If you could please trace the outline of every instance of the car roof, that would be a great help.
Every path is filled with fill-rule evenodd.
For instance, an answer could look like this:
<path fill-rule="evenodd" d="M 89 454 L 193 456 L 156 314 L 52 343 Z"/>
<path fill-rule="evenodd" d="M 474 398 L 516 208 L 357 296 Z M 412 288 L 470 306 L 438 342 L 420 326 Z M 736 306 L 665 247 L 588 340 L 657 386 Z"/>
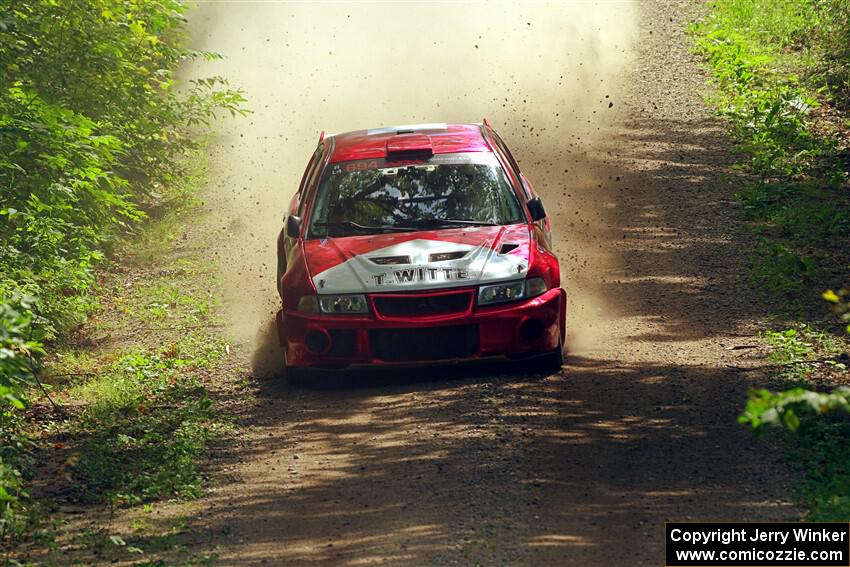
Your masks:
<path fill-rule="evenodd" d="M 332 151 L 329 162 L 337 162 L 366 159 L 386 158 L 387 152 L 387 145 L 408 142 L 429 144 L 433 154 L 469 152 L 492 152 L 491 148 L 485 139 L 480 124 L 454 124 L 437 123 L 431 124 L 400 125 L 380 128 L 347 132 L 325 137 L 325 141 L 332 141 Z"/>

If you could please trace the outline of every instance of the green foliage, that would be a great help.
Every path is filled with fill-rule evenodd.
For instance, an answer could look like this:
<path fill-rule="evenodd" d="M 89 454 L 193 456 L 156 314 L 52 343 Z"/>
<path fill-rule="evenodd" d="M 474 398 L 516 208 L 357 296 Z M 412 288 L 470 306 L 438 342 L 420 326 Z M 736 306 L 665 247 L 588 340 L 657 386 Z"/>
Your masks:
<path fill-rule="evenodd" d="M 781 331 L 765 331 L 759 336 L 773 348 L 769 359 L 775 366 L 778 375 L 787 382 L 801 383 L 811 375 L 815 369 L 814 364 L 821 365 L 834 370 L 845 370 L 846 366 L 840 361 L 845 344 L 842 340 L 831 333 L 821 330 L 817 330 L 805 324 L 800 323 L 797 328 L 791 328 Z"/>
<path fill-rule="evenodd" d="M 831 304 L 831 311 L 845 323 L 848 325 L 844 328 L 849 335 L 850 333 L 850 287 L 845 287 L 836 292 L 832 290 L 825 291 L 822 295 L 823 299 Z"/>
<path fill-rule="evenodd" d="M 811 257 L 799 254 L 783 243 L 763 238 L 757 242 L 753 255 L 752 264 L 752 280 L 759 289 L 766 290 L 774 296 L 785 300 L 779 309 L 788 312 L 799 311 L 801 302 L 812 286 L 816 278 L 815 264 Z"/>
<path fill-rule="evenodd" d="M 782 315 L 806 316 L 823 311 L 818 299 L 825 283 L 839 284 L 850 266 L 850 192 L 848 188 L 847 140 L 835 135 L 847 127 L 829 113 L 835 108 L 850 108 L 850 3 L 831 0 L 713 0 L 709 17 L 691 27 L 697 50 L 707 59 L 719 89 L 714 101 L 728 121 L 742 155 L 742 188 L 737 195 L 744 220 L 760 236 L 752 256 L 752 278 L 756 288 L 775 301 L 774 310 Z M 812 519 L 846 520 L 850 513 L 850 456 L 846 448 L 850 432 L 850 388 L 840 387 L 831 392 L 820 392 L 798 387 L 776 393 L 764 389 L 752 392 L 741 420 L 757 430 L 776 425 L 796 434 L 791 456 L 806 470 L 799 497 L 812 509 Z M 845 343 L 835 335 L 801 324 L 796 328 L 761 335 L 774 348 L 770 358 L 779 376 L 786 381 L 804 383 L 815 375 L 832 376 L 848 371 L 840 353 Z M 845 320 L 849 321 L 846 292 L 827 292 L 822 295 Z"/>
<path fill-rule="evenodd" d="M 850 454 L 847 450 L 847 441 L 850 437 L 850 421 L 844 413 L 826 415 L 818 419 L 807 421 L 796 431 L 795 442 L 790 447 L 790 457 L 798 466 L 802 473 L 802 479 L 795 488 L 796 496 L 809 507 L 810 511 L 806 519 L 812 521 L 846 521 L 850 516 Z"/>
<path fill-rule="evenodd" d="M 768 428 L 780 428 L 794 434 L 788 443 L 789 458 L 800 467 L 803 479 L 797 490 L 798 496 L 810 509 L 809 519 L 843 521 L 850 517 L 850 454 L 847 450 L 847 440 L 850 435 L 850 387 L 841 386 L 830 392 L 820 392 L 800 386 L 778 392 L 762 389 L 751 392 L 744 412 L 738 420 L 760 432 Z M 778 375 L 787 381 L 805 385 L 814 371 L 846 374 L 848 370 L 845 349 L 848 343 L 832 333 L 813 329 L 805 324 L 779 332 L 769 331 L 762 334 L 762 338 L 774 348 L 769 360 L 776 365 Z M 843 289 L 840 294 L 830 291 L 824 292 L 824 298 L 840 308 L 835 313 L 845 313 L 843 300 L 847 295 Z"/>
<path fill-rule="evenodd" d="M 197 80 L 180 90 L 174 74 L 182 62 L 197 57 L 213 59 L 217 54 L 192 51 L 184 46 L 185 8 L 179 0 L 77 0 L 73 2 L 50 0 L 0 0 L 0 435 L 4 443 L 0 493 L 1 503 L 13 502 L 20 489 L 13 481 L 21 457 L 18 412 L 26 406 L 26 388 L 31 385 L 45 341 L 54 340 L 79 324 L 96 305 L 91 292 L 95 272 L 119 236 L 135 228 L 160 197 L 156 188 L 181 179 L 183 153 L 194 146 L 191 129 L 209 122 L 219 111 L 242 113 L 243 96 L 220 77 Z"/>
<path fill-rule="evenodd" d="M 0 540 L 9 532 L 14 532 L 19 522 L 16 511 L 20 497 L 24 496 L 22 478 L 18 469 L 25 443 L 21 430 L 21 418 L 15 411 L 25 408 L 24 389 L 32 384 L 34 379 L 34 369 L 38 358 L 44 353 L 41 343 L 30 339 L 33 329 L 30 307 L 34 299 L 27 296 L 17 295 L 4 303 L 0 303 L 0 401 L 0 486 Z"/>
<path fill-rule="evenodd" d="M 774 349 L 770 359 L 778 365 L 791 366 L 804 363 L 810 358 L 814 351 L 812 344 L 806 340 L 804 334 L 794 328 L 779 332 L 775 331 L 766 331 L 762 335 Z"/>
<path fill-rule="evenodd" d="M 20 472 L 17 467 L 4 463 L 2 458 L 0 458 L 0 537 L 5 537 L 8 533 L 17 533 L 20 520 L 17 511 L 17 504 L 19 499 L 23 494 L 23 483 Z"/>
<path fill-rule="evenodd" d="M 748 166 L 763 179 L 775 178 L 784 179 L 800 174 L 821 157 L 824 151 L 819 140 L 808 131 L 804 119 L 806 112 L 819 103 L 806 94 L 795 76 L 779 76 L 771 72 L 772 58 L 764 53 L 736 28 L 726 28 L 720 21 L 712 20 L 699 28 L 698 48 L 711 64 L 720 90 L 718 101 L 721 112 L 730 118 L 736 136 L 740 141 L 740 149 L 749 156 Z"/>
<path fill-rule="evenodd" d="M 835 411 L 850 413 L 850 388 L 842 386 L 829 393 L 814 392 L 803 388 L 795 388 L 777 393 L 762 389 L 751 393 L 744 414 L 739 418 L 739 422 L 749 424 L 755 429 L 760 429 L 766 426 L 773 426 L 780 425 L 792 432 L 797 431 L 801 423 L 801 417 L 819 415 Z"/>
<path fill-rule="evenodd" d="M 743 188 L 737 196 L 742 205 L 742 216 L 761 237 L 752 257 L 754 286 L 782 307 L 780 311 L 802 313 L 818 309 L 818 282 L 828 281 L 836 272 L 847 268 L 850 230 L 850 194 L 847 190 L 847 164 L 838 141 L 824 125 L 822 108 L 846 103 L 837 97 L 843 90 L 828 87 L 850 68 L 847 47 L 838 40 L 850 33 L 847 8 L 836 6 L 843 3 L 819 0 L 716 0 L 709 18 L 691 27 L 697 49 L 709 63 L 719 89 L 715 99 L 721 113 L 727 117 L 744 159 L 741 163 Z M 829 72 L 824 71 L 827 61 L 834 62 Z"/>
<path fill-rule="evenodd" d="M 817 13 L 813 11 L 813 0 L 715 0 L 712 4 L 711 21 L 718 29 L 733 30 L 753 39 L 752 50 L 759 46 L 763 49 L 792 48 L 800 46 L 818 24 Z"/>
<path fill-rule="evenodd" d="M 744 39 L 745 60 L 762 55 L 764 61 L 773 60 L 781 67 L 799 67 L 804 74 L 807 82 L 817 89 L 825 86 L 830 90 L 829 98 L 839 102 L 848 100 L 847 80 L 850 69 L 850 4 L 837 0 L 712 0 L 712 12 L 707 22 L 699 26 L 699 34 L 717 30 L 736 33 Z"/>
<path fill-rule="evenodd" d="M 818 55 L 812 67 L 812 77 L 815 82 L 823 85 L 827 90 L 831 99 L 844 110 L 850 109 L 850 3 L 834 0 L 822 0 L 816 3 L 816 23 L 811 27 L 816 38 L 815 45 Z"/>
<path fill-rule="evenodd" d="M 847 450 L 847 441 L 850 437 L 850 387 L 840 387 L 829 393 L 813 392 L 802 387 L 776 393 L 765 390 L 752 392 L 745 412 L 738 420 L 760 430 L 769 427 L 780 427 L 795 434 L 788 446 L 789 458 L 800 470 L 802 479 L 795 490 L 797 497 L 809 508 L 808 521 L 846 521 L 850 514 L 850 454 Z"/>
<path fill-rule="evenodd" d="M 136 503 L 162 497 L 192 498 L 200 495 L 203 481 L 197 462 L 208 440 L 220 433 L 221 426 L 216 421 L 211 401 L 195 375 L 198 370 L 212 367 L 223 354 L 225 346 L 200 336 L 192 335 L 179 343 L 157 352 L 137 351 L 127 353 L 103 370 L 96 378 L 81 384 L 74 395 L 89 402 L 72 435 L 84 440 L 74 471 L 80 496 L 85 500 L 118 504 Z"/>
<path fill-rule="evenodd" d="M 210 296 L 202 297 L 181 288 L 178 282 L 156 282 L 132 289 L 123 297 L 116 298 L 116 302 L 127 314 L 145 321 L 165 321 L 177 319 L 184 323 L 198 323 L 207 320 L 216 301 Z"/>
<path fill-rule="evenodd" d="M 29 308 L 35 299 L 27 296 L 15 296 L 6 303 L 0 304 L 0 396 L 7 404 L 20 409 L 25 409 L 21 393 L 25 387 L 33 383 L 33 373 L 37 357 L 44 353 L 41 343 L 30 339 L 32 324 L 32 314 Z"/>
<path fill-rule="evenodd" d="M 796 491 L 798 497 L 810 510 L 808 519 L 815 521 L 845 521 L 850 515 L 850 453 L 846 450 L 850 434 L 850 387 L 841 386 L 830 392 L 821 392 L 799 387 L 777 392 L 762 389 L 751 392 L 744 412 L 738 420 L 760 432 L 768 428 L 780 428 L 794 434 L 787 445 L 789 458 L 801 471 L 802 480 Z M 803 383 L 814 370 L 813 364 L 822 365 L 833 372 L 847 372 L 846 357 L 841 357 L 841 350 L 847 345 L 833 335 L 802 326 L 798 329 L 764 333 L 764 337 L 774 348 L 771 359 L 781 370 L 780 375 L 785 379 Z M 831 298 L 832 294 L 828 292 L 824 296 Z"/>

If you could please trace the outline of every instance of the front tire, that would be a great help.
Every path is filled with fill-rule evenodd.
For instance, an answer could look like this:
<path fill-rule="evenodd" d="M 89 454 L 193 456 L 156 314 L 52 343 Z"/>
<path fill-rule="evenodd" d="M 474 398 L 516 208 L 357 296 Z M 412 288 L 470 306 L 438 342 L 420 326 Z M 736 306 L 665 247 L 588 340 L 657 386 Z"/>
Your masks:
<path fill-rule="evenodd" d="M 559 343 L 557 348 L 542 356 L 539 360 L 539 369 L 545 372 L 558 372 L 562 369 L 564 362 L 564 346 L 562 340 L 559 339 Z"/>
<path fill-rule="evenodd" d="M 289 383 L 295 384 L 304 383 L 306 376 L 306 371 L 302 368 L 290 366 L 286 366 L 285 373 L 285 380 Z"/>
<path fill-rule="evenodd" d="M 286 348 L 284 347 L 283 357 L 285 370 L 284 377 L 287 383 L 296 384 L 301 383 L 305 380 L 307 371 L 303 368 L 289 365 L 288 358 L 286 352 Z"/>

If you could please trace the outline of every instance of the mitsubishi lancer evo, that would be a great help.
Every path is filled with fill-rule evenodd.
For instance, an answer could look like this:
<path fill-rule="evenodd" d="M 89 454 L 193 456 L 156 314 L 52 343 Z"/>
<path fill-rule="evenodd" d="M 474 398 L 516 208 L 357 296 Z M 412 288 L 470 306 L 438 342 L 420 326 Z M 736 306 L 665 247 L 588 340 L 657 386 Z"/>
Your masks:
<path fill-rule="evenodd" d="M 289 374 L 305 369 L 449 362 L 506 358 L 527 360 L 550 371 L 562 367 L 566 325 L 567 294 L 561 286 L 558 260 L 551 247 L 550 221 L 541 202 L 504 143 L 486 120 L 481 124 L 425 124 L 365 130 L 321 137 L 295 195 L 291 200 L 278 241 L 277 286 L 283 304 L 275 319 Z"/>

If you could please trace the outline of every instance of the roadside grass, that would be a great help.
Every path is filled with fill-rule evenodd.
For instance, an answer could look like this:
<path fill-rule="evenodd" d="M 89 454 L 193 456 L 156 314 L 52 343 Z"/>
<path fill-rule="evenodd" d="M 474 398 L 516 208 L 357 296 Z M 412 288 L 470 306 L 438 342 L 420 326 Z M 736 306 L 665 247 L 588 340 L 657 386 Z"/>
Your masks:
<path fill-rule="evenodd" d="M 243 92 L 229 87 L 223 76 L 180 80 L 180 70 L 188 61 L 219 59 L 219 54 L 190 49 L 185 3 L 179 0 L 83 0 L 71 2 L 16 0 L 3 10 L 0 55 L 0 298 L 0 547 L 24 534 L 38 502 L 31 494 L 34 441 L 26 434 L 32 424 L 43 419 L 43 408 L 29 400 L 44 395 L 37 379 L 44 358 L 54 355 L 53 347 L 69 340 L 78 327 L 97 329 L 90 314 L 109 311 L 99 287 L 116 245 L 141 227 L 185 203 L 175 199 L 186 168 L 186 156 L 197 148 L 196 140 L 222 112 L 245 116 Z M 173 247 L 171 241 L 153 236 L 145 254 L 152 259 Z M 184 196 L 193 194 L 187 185 Z"/>
<path fill-rule="evenodd" d="M 850 417 L 842 414 L 830 414 L 817 420 L 812 420 L 800 428 L 796 434 L 796 439 L 788 444 L 788 456 L 799 470 L 801 479 L 794 487 L 795 497 L 809 509 L 806 520 L 817 521 L 835 521 L 846 522 L 850 516 L 850 453 L 847 449 L 847 444 L 850 437 Z"/>
<path fill-rule="evenodd" d="M 155 554 L 167 552 L 168 564 L 208 565 L 215 555 L 188 556 L 176 541 L 187 535 L 184 528 L 139 520 L 130 534 L 115 534 L 107 519 L 83 531 L 45 510 L 61 509 L 62 502 L 90 508 L 96 518 L 121 507 L 142 515 L 162 500 L 188 501 L 200 497 L 209 481 L 204 462 L 211 443 L 226 436 L 231 426 L 207 393 L 211 378 L 223 368 L 230 348 L 221 331 L 215 264 L 203 255 L 198 235 L 192 235 L 193 249 L 184 244 L 201 201 L 190 197 L 203 182 L 203 160 L 195 159 L 193 171 L 178 188 L 162 197 L 168 203 L 160 214 L 114 251 L 108 270 L 98 275 L 99 290 L 92 300 L 99 306 L 69 340 L 53 349 L 41 373 L 51 397 L 65 412 L 57 419 L 43 400 L 39 418 L 28 425 L 34 445 L 33 498 L 48 502 L 38 518 L 33 512 L 28 525 L 18 533 L 21 563 L 63 564 L 70 554 L 83 564 L 96 556 L 98 560 L 137 561 L 137 565 L 166 565 Z"/>
<path fill-rule="evenodd" d="M 797 328 L 790 328 L 783 331 L 766 331 L 761 334 L 761 338 L 774 348 L 768 358 L 779 370 L 779 376 L 784 380 L 790 383 L 798 382 L 810 378 L 817 370 L 817 365 L 835 366 L 842 364 L 834 360 L 840 358 L 847 346 L 846 341 L 834 334 L 814 329 L 802 322 Z M 839 371 L 844 369 L 838 366 Z"/>
<path fill-rule="evenodd" d="M 784 430 L 786 454 L 789 463 L 797 472 L 798 479 L 792 488 L 793 497 L 807 508 L 806 520 L 815 521 L 848 521 L 850 517 L 850 452 L 846 449 L 850 436 L 850 414 L 834 411 L 818 414 L 800 404 L 795 407 L 794 421 L 797 425 L 793 433 Z M 846 338 L 800 323 L 797 327 L 779 331 L 764 331 L 760 337 L 772 348 L 768 359 L 775 369 L 773 373 L 779 390 L 792 393 L 799 389 L 828 391 L 835 385 L 850 385 L 850 359 L 848 355 L 850 345 Z"/>
<path fill-rule="evenodd" d="M 187 290 L 182 288 L 196 273 L 182 274 L 172 274 L 168 281 L 145 282 L 130 289 L 123 295 L 115 299 L 116 306 L 128 315 L 141 321 L 154 322 L 175 322 L 194 324 L 209 320 L 212 310 L 216 305 L 216 298 L 210 294 L 200 294 L 193 290 Z"/>
<path fill-rule="evenodd" d="M 197 372 L 203 370 L 212 370 L 224 352 L 224 343 L 190 334 L 187 338 L 158 350 L 139 349 L 125 352 L 94 377 L 66 390 L 62 397 L 83 403 L 84 408 L 68 434 L 81 440 L 77 461 L 72 465 L 76 492 L 83 501 L 114 505 L 135 504 L 165 497 L 195 498 L 202 493 L 203 479 L 198 464 L 208 441 L 220 434 L 224 426 L 217 421 L 213 405 Z"/>
<path fill-rule="evenodd" d="M 850 264 L 850 191 L 847 184 L 848 129 L 846 117 L 829 112 L 836 103 L 827 93 L 825 76 L 817 70 L 824 56 L 816 46 L 819 28 L 829 16 L 811 0 L 718 0 L 712 3 L 711 16 L 691 27 L 697 51 L 708 60 L 717 88 L 710 100 L 728 120 L 742 160 L 739 165 L 741 188 L 736 196 L 741 206 L 741 219 L 759 238 L 751 257 L 753 285 L 769 300 L 777 313 L 786 317 L 805 319 L 823 311 L 819 286 L 839 288 Z"/>
<path fill-rule="evenodd" d="M 726 119 L 741 156 L 737 169 L 740 220 L 757 238 L 750 259 L 751 284 L 770 306 L 777 330 L 766 330 L 759 336 L 772 350 L 768 357 L 776 385 L 787 393 L 822 392 L 850 383 L 847 360 L 850 343 L 839 322 L 825 315 L 824 289 L 840 289 L 850 279 L 850 119 L 845 112 L 850 104 L 850 6 L 814 0 L 715 0 L 709 3 L 709 15 L 689 28 L 697 52 L 707 60 L 716 88 L 708 100 Z M 801 473 L 794 495 L 808 510 L 807 518 L 850 521 L 850 419 L 839 411 L 800 421 L 792 412 L 779 413 L 779 422 L 796 432 L 788 437 L 788 458 Z M 784 396 L 754 391 L 742 420 L 759 429 L 759 418 Z"/>
<path fill-rule="evenodd" d="M 83 550 L 96 557 L 103 563 L 125 563 L 130 562 L 136 567 L 202 567 L 214 564 L 217 557 L 214 553 L 189 553 L 186 547 L 181 542 L 186 535 L 189 528 L 185 516 L 178 516 L 159 522 L 150 522 L 140 528 L 136 523 L 131 529 L 131 533 L 124 536 L 114 534 L 104 527 L 96 527 L 83 530 L 64 545 L 65 551 L 73 553 Z M 56 561 L 47 561 L 47 565 L 60 565 L 65 564 L 58 556 Z M 168 559 L 150 557 L 153 555 L 168 555 Z"/>

